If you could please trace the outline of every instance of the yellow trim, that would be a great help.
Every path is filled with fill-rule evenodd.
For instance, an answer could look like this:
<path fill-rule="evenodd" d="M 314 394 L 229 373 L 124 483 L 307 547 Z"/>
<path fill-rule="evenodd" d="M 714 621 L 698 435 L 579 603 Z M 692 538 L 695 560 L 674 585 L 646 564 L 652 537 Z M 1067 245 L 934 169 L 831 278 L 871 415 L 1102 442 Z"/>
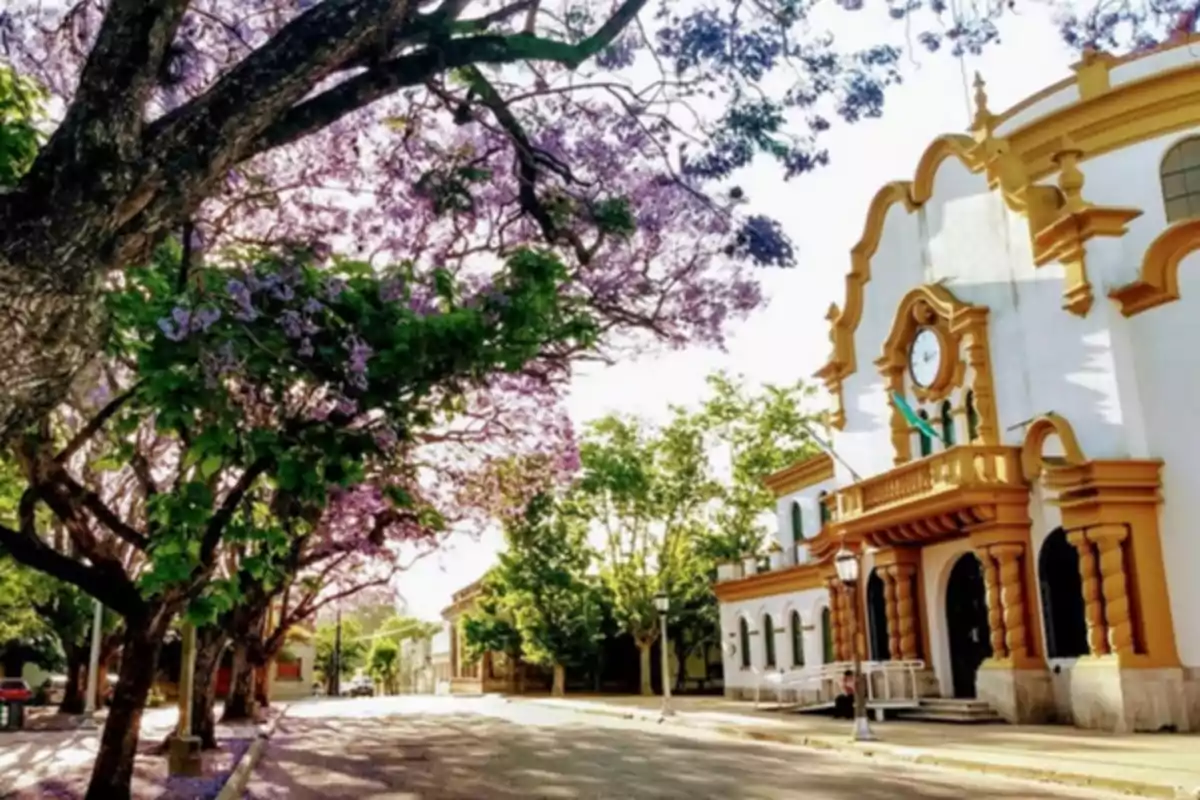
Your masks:
<path fill-rule="evenodd" d="M 834 477 L 834 466 L 832 457 L 826 453 L 819 453 L 765 477 L 762 482 L 777 498 L 817 484 Z"/>
<path fill-rule="evenodd" d="M 734 580 L 718 582 L 714 587 L 714 593 L 720 602 L 732 602 L 818 588 L 822 587 L 824 566 L 818 563 L 812 563 L 758 574 Z"/>
<path fill-rule="evenodd" d="M 1098 532 L 1117 530 L 1120 535 L 1120 544 L 1130 603 L 1128 614 L 1137 628 L 1138 652 L 1115 654 L 1121 666 L 1135 668 L 1166 668 L 1180 666 L 1176 644 L 1162 552 L 1157 506 L 1161 503 L 1161 460 L 1095 460 L 1073 465 L 1046 465 L 1045 485 L 1058 495 L 1053 501 L 1062 511 L 1062 526 L 1069 532 L 1084 531 L 1090 539 Z"/>
<path fill-rule="evenodd" d="M 988 308 L 961 302 L 947 288 L 932 284 L 917 287 L 904 296 L 899 304 L 880 357 L 875 362 L 890 392 L 906 395 L 905 382 L 912 339 L 920 328 L 933 328 L 941 338 L 946 359 L 936 380 L 927 388 L 912 386 L 912 392 L 920 402 L 937 402 L 943 400 L 953 388 L 963 388 L 966 372 L 962 356 L 966 349 L 966 366 L 971 367 L 970 384 L 979 418 L 978 443 L 990 445 L 1000 444 L 994 399 L 994 384 L 990 364 L 987 326 Z M 895 465 L 903 464 L 911 459 L 911 430 L 899 409 L 893 403 L 890 421 Z"/>
<path fill-rule="evenodd" d="M 1174 222 L 1155 238 L 1144 253 L 1138 279 L 1130 283 L 1110 291 L 1109 296 L 1118 302 L 1122 314 L 1128 317 L 1179 299 L 1178 274 L 1180 264 L 1185 257 L 1200 249 L 1200 216 Z"/>
<path fill-rule="evenodd" d="M 1055 159 L 1066 141 L 1090 159 L 1128 145 L 1200 124 L 1200 61 L 1115 86 L 1077 101 L 997 137 L 990 132 L 1024 107 L 1080 81 L 1078 74 L 1018 104 L 1001 115 L 986 114 L 985 124 L 976 127 L 980 141 L 959 133 L 936 138 L 919 161 L 914 180 L 889 183 L 878 192 L 869 207 L 862 236 L 851 252 L 851 268 L 846 277 L 845 308 L 830 307 L 832 353 L 826 364 L 815 373 L 834 397 L 836 407 L 831 421 L 838 430 L 845 426 L 842 383 L 857 370 L 853 337 L 863 314 L 865 285 L 871 280 L 870 261 L 879 246 L 887 216 L 893 204 L 902 203 L 910 213 L 929 199 L 938 168 L 947 157 L 956 157 L 972 172 L 986 171 L 990 187 L 1000 190 L 1008 206 L 1029 216 L 1031 241 L 1037 254 L 1036 234 L 1055 220 L 1062 195 L 1056 187 L 1036 184 L 1056 171 Z M 1071 267 L 1066 294 L 1067 307 L 1077 314 L 1089 304 L 1081 287 L 1086 279 L 1085 271 Z M 1192 37 L 1159 49 L 1111 62 L 1110 67 L 1141 59 L 1200 39 Z"/>
<path fill-rule="evenodd" d="M 1084 463 L 1086 459 L 1071 425 L 1067 419 L 1053 412 L 1049 412 L 1037 418 L 1027 427 L 1020 454 L 1022 470 L 1025 479 L 1032 482 L 1041 477 L 1043 466 L 1068 465 L 1076 465 Z M 1064 457 L 1043 458 L 1043 450 L 1046 439 L 1052 435 L 1057 435 L 1065 452 Z"/>

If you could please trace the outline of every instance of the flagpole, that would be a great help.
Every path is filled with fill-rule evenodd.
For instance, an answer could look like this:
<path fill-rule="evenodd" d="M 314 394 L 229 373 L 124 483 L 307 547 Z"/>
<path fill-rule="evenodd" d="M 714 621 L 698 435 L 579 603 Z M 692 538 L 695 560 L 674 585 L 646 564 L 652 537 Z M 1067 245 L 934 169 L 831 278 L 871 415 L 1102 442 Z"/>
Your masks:
<path fill-rule="evenodd" d="M 802 420 L 800 425 L 814 442 L 845 468 L 849 473 L 855 482 L 860 482 L 862 479 L 850 465 L 842 458 L 837 453 L 829 442 L 827 442 L 814 432 L 807 422 Z"/>

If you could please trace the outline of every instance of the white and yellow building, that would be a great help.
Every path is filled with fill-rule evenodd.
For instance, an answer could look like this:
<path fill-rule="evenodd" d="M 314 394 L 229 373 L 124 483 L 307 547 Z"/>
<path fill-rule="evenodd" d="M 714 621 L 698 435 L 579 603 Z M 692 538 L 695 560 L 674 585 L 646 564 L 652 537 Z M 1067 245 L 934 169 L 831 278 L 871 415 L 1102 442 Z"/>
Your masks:
<path fill-rule="evenodd" d="M 984 84 L 976 79 L 976 118 L 969 133 L 944 135 L 930 144 L 910 180 L 885 184 L 868 208 L 861 239 L 851 252 L 844 300 L 830 308 L 832 354 L 817 374 L 834 398 L 833 447 L 840 459 L 818 456 L 773 475 L 783 555 L 769 571 L 727 564 L 718 581 L 728 694 L 751 694 L 765 671 L 849 660 L 855 647 L 863 659 L 923 661 L 925 693 L 985 701 L 1009 722 L 1055 721 L 1111 730 L 1200 730 L 1200 381 L 1200 40 L 1192 36 L 1128 58 L 1089 51 L 1070 76 L 1000 114 L 988 110 Z M 837 582 L 831 557 L 843 544 L 862 555 L 862 578 L 850 593 Z M 946 441 L 920 434 L 890 400 L 899 393 Z M 865 623 L 852 642 L 851 618 Z"/>

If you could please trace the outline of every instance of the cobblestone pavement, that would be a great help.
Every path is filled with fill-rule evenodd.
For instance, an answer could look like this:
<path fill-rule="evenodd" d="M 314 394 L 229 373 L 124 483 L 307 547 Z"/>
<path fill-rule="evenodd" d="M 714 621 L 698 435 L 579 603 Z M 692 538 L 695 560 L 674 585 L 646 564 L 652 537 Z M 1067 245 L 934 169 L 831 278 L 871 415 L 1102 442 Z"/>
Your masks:
<path fill-rule="evenodd" d="M 1100 794 L 972 774 L 878 763 L 852 755 L 811 751 L 770 744 L 737 742 L 703 732 L 668 732 L 647 723 L 594 717 L 485 699 L 417 698 L 371 698 L 359 700 L 331 700 L 294 705 L 276 733 L 248 788 L 247 797 L 256 800 L 339 798 L 405 800 L 498 800 L 512 798 L 682 798 L 800 798 L 818 800 L 1040 800 L 1110 797 Z"/>

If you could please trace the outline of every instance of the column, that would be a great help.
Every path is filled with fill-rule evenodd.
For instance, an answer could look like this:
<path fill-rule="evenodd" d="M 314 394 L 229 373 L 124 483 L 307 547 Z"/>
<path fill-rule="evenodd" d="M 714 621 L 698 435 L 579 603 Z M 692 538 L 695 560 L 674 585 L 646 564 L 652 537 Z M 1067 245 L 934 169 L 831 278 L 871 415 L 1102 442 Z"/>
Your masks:
<path fill-rule="evenodd" d="M 888 571 L 895 585 L 900 657 L 904 660 L 917 660 L 920 656 L 918 645 L 918 623 L 913 594 L 913 579 L 917 570 L 913 564 L 896 564 L 889 567 Z"/>
<path fill-rule="evenodd" d="M 1096 558 L 1093 545 L 1087 538 L 1083 529 L 1068 532 L 1068 541 L 1078 550 L 1087 635 L 1090 654 L 1094 656 L 1101 656 L 1108 653 L 1107 634 L 1104 623 L 1100 583 L 1098 578 Z"/>
<path fill-rule="evenodd" d="M 884 583 L 886 617 L 889 645 L 889 656 L 891 660 L 901 660 L 900 629 L 897 592 L 897 579 L 894 566 L 878 570 Z"/>
<path fill-rule="evenodd" d="M 1028 653 L 1028 644 L 1025 620 L 1024 585 L 1021 558 L 1024 553 L 1024 546 L 1019 543 L 992 545 L 989 550 L 998 563 L 1000 597 L 1002 605 L 1006 648 L 1010 657 L 1017 661 L 1024 660 Z"/>
<path fill-rule="evenodd" d="M 842 590 L 839 582 L 835 577 L 826 581 L 829 597 L 829 606 L 831 614 L 833 653 L 835 661 L 841 661 L 845 660 L 844 644 L 843 640 L 845 627 L 843 623 Z"/>
<path fill-rule="evenodd" d="M 990 637 L 993 659 L 1007 659 L 1008 653 L 1005 643 L 1005 633 L 1003 621 L 1003 613 L 998 572 L 995 562 L 990 552 L 986 548 L 975 551 L 977 556 L 980 560 L 984 575 Z"/>
<path fill-rule="evenodd" d="M 1102 525 L 1087 529 L 1087 535 L 1096 545 L 1099 552 L 1099 564 L 1104 605 L 1104 616 L 1108 634 L 1107 641 L 1110 651 L 1118 655 L 1132 655 L 1134 651 L 1133 632 L 1128 593 L 1128 582 L 1123 547 L 1128 531 L 1124 525 Z"/>

